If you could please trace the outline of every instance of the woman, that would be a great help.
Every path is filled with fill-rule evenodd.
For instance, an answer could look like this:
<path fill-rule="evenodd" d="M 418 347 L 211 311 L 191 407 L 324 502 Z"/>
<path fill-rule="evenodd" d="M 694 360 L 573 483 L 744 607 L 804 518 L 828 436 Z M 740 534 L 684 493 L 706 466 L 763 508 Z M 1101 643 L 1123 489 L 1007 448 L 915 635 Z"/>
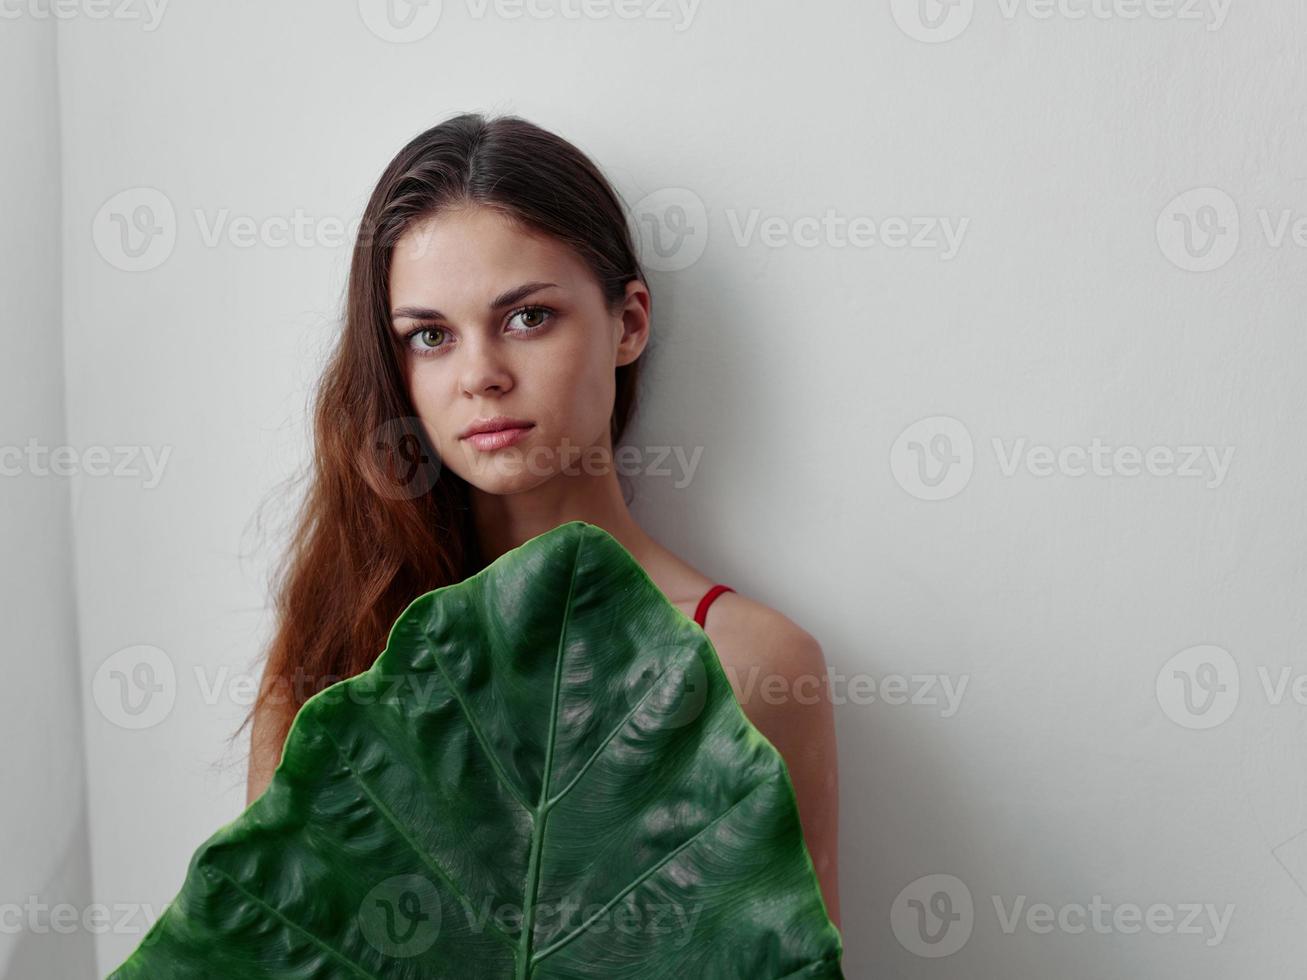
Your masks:
<path fill-rule="evenodd" d="M 576 518 L 602 527 L 625 547 L 673 604 L 702 623 L 749 719 L 782 754 L 796 792 L 802 826 L 832 922 L 840 924 L 837 870 L 838 785 L 835 734 L 823 653 L 815 639 L 779 612 L 717 584 L 649 536 L 631 517 L 611 459 L 634 409 L 640 355 L 649 341 L 651 300 L 618 197 L 593 163 L 572 144 L 519 118 L 464 114 L 416 136 L 387 166 L 367 205 L 351 267 L 344 329 L 317 396 L 315 470 L 277 590 L 277 622 L 252 720 L 247 800 L 259 797 L 272 777 L 294 714 L 308 697 L 337 680 L 364 672 L 384 647 L 390 626 L 414 597 L 464 578 L 538 534 Z"/>

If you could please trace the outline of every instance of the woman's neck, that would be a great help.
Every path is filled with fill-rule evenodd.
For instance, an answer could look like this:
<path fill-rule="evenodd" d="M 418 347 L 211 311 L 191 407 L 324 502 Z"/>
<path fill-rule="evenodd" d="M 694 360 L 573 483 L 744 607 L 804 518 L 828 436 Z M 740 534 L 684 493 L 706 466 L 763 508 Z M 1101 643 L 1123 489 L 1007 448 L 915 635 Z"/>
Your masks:
<path fill-rule="evenodd" d="M 514 494 L 489 494 L 470 487 L 471 524 L 482 567 L 529 540 L 566 522 L 580 520 L 603 528 L 640 562 L 659 547 L 633 518 L 623 497 L 615 474 L 610 472 L 601 475 L 587 476 L 559 475 L 538 488 Z"/>

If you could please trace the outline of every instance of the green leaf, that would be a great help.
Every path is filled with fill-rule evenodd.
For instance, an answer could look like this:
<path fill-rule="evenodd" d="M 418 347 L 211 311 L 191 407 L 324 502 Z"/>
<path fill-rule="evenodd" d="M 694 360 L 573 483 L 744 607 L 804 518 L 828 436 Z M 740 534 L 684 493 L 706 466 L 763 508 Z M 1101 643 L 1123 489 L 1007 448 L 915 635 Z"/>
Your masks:
<path fill-rule="evenodd" d="M 190 978 L 501 978 L 779 980 L 841 977 L 841 935 L 829 919 L 803 835 L 785 761 L 744 715 L 705 631 L 669 602 L 625 548 L 598 526 L 575 520 L 533 538 L 467 580 L 417 597 L 393 625 L 385 650 L 369 670 L 310 697 L 294 719 L 281 762 L 264 794 L 195 851 L 180 893 L 111 980 Z"/>

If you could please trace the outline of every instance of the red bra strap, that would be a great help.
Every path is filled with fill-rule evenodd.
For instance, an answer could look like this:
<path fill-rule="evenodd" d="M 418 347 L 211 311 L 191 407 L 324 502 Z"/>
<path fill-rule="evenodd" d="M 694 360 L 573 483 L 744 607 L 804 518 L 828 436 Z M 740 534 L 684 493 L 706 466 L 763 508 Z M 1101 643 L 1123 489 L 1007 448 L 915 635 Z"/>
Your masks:
<path fill-rule="evenodd" d="M 696 623 L 702 628 L 705 624 L 706 614 L 709 606 L 722 593 L 727 591 L 734 592 L 735 590 L 725 584 L 715 584 L 706 592 L 699 602 L 694 617 Z"/>

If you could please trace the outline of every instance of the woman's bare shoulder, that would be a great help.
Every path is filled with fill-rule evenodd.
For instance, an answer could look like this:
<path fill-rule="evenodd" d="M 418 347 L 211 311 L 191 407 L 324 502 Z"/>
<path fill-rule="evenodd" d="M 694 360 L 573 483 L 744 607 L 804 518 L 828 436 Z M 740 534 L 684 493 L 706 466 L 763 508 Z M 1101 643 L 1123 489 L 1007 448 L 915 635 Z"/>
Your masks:
<path fill-rule="evenodd" d="M 709 608 L 704 627 L 742 705 L 752 718 L 755 708 L 760 715 L 767 709 L 794 702 L 826 678 L 825 654 L 815 637 L 783 612 L 739 592 L 731 591 L 719 595 Z"/>
<path fill-rule="evenodd" d="M 274 681 L 265 675 L 260 686 L 270 696 L 255 707 L 251 720 L 250 747 L 246 799 L 247 806 L 264 792 L 281 760 L 285 740 L 295 713 L 295 708 L 285 701 L 277 698 L 274 691 L 268 691 L 276 685 Z"/>
<path fill-rule="evenodd" d="M 838 870 L 838 747 L 825 653 L 814 636 L 780 611 L 738 593 L 729 592 L 717 597 L 706 618 L 705 628 L 748 720 L 772 745 L 783 759 L 793 786 L 805 839 L 821 885 L 827 910 L 838 928 L 840 921 Z"/>

